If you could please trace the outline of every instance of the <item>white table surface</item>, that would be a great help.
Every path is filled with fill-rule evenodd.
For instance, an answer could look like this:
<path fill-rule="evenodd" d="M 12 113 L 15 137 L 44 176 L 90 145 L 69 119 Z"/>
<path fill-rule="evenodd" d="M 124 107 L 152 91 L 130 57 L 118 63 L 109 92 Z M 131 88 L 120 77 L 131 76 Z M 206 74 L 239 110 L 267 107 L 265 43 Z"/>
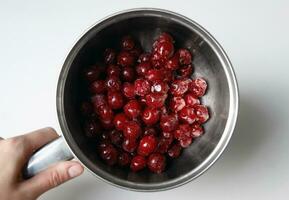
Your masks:
<path fill-rule="evenodd" d="M 148 0 L 144 1 L 116 1 L 112 0 L 98 1 L 63 1 L 36 1 L 28 0 L 24 1 L 0 0 L 0 89 L 1 93 L 0 102 L 0 136 L 5 137 L 10 137 L 42 127 L 53 126 L 60 132 L 56 114 L 55 97 L 57 81 L 62 63 L 70 47 L 84 30 L 98 20 L 114 12 L 133 7 L 158 7 L 178 12 L 196 21 L 206 28 L 222 45 L 228 54 L 234 66 L 239 83 L 241 100 L 239 118 L 233 138 L 223 155 L 212 168 L 196 180 L 179 188 L 164 192 L 150 193 L 130 192 L 109 185 L 97 179 L 87 172 L 82 176 L 55 189 L 43 195 L 40 199 L 44 200 L 53 199 L 74 199 L 78 200 L 107 199 L 129 200 L 142 199 L 174 200 L 178 198 L 226 200 L 237 199 L 285 199 L 289 194 L 288 188 L 289 184 L 289 111 L 288 107 L 289 99 L 289 63 L 289 0 L 269 0 L 251 1 L 247 0 L 237 1 L 224 0 L 212 1 L 187 1 L 183 0 L 169 1 Z"/>

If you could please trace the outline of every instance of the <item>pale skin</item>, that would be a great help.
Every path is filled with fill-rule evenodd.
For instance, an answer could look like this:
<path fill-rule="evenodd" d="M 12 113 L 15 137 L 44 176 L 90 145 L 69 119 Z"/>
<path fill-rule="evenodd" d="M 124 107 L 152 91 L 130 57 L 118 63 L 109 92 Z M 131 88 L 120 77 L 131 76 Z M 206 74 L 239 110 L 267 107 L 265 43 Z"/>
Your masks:
<path fill-rule="evenodd" d="M 58 136 L 54 129 L 50 128 L 45 128 L 27 134 L 11 138 L 5 139 L 0 138 L 0 200 L 34 200 L 47 191 L 81 174 L 84 170 L 82 165 L 76 161 L 66 161 L 58 163 L 41 172 L 35 176 L 27 180 L 22 179 L 21 173 L 25 164 L 33 152 L 45 144 L 57 138 Z"/>

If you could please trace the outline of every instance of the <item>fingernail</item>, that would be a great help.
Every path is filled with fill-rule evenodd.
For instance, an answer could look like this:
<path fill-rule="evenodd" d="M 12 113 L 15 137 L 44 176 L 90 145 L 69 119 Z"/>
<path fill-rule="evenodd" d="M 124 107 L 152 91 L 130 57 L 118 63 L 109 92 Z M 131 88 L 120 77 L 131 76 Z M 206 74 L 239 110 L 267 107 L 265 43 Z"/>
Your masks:
<path fill-rule="evenodd" d="M 83 172 L 83 168 L 79 165 L 75 165 L 71 166 L 68 170 L 68 173 L 71 178 L 78 176 Z"/>

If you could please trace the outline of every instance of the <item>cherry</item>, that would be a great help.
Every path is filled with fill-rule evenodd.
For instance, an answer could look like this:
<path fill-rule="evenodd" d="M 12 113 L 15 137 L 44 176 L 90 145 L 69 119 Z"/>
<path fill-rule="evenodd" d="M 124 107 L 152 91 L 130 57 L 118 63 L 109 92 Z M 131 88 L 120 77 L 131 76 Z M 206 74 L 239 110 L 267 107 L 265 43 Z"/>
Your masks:
<path fill-rule="evenodd" d="M 178 53 L 179 57 L 179 63 L 182 65 L 187 65 L 191 63 L 192 61 L 192 56 L 189 50 L 185 49 L 181 48 L 183 49 L 179 49 L 177 53 Z"/>
<path fill-rule="evenodd" d="M 193 72 L 193 65 L 191 64 L 187 64 L 189 65 L 185 65 L 178 69 L 177 71 L 181 79 L 182 78 L 190 78 Z"/>
<path fill-rule="evenodd" d="M 172 43 L 174 42 L 173 37 L 169 34 L 165 32 L 164 32 L 160 34 L 157 41 L 161 41 L 159 42 L 166 41 Z"/>
<path fill-rule="evenodd" d="M 134 83 L 135 94 L 140 96 L 144 96 L 150 92 L 151 87 L 150 83 L 146 80 L 141 78 L 142 79 L 136 79 Z"/>
<path fill-rule="evenodd" d="M 129 99 L 130 99 L 134 98 L 135 94 L 134 84 L 126 82 L 123 84 L 122 92 L 125 97 Z"/>
<path fill-rule="evenodd" d="M 142 116 L 142 118 L 143 122 L 147 125 L 152 125 L 158 122 L 158 121 L 160 117 L 160 111 L 155 108 L 148 107 L 143 111 Z"/>
<path fill-rule="evenodd" d="M 167 97 L 167 94 L 151 93 L 149 93 L 149 94 L 145 96 L 147 106 L 157 108 L 159 108 L 163 106 Z"/>
<path fill-rule="evenodd" d="M 172 43 L 167 41 L 159 41 L 161 42 L 157 42 L 155 46 L 154 51 L 155 52 L 159 55 L 160 55 L 160 57 L 164 59 L 168 59 L 168 58 L 172 57 L 172 56 L 174 52 L 174 47 Z"/>
<path fill-rule="evenodd" d="M 177 128 L 178 124 L 178 120 L 175 115 L 162 115 L 160 122 L 160 125 L 163 131 L 165 132 L 169 132 L 173 131 Z"/>
<path fill-rule="evenodd" d="M 162 81 L 158 81 L 154 82 L 151 88 L 151 92 L 158 93 L 166 94 L 168 92 L 169 88 L 168 84 Z"/>
<path fill-rule="evenodd" d="M 122 71 L 122 79 L 125 81 L 131 82 L 132 81 L 135 79 L 135 72 L 133 68 L 131 67 L 124 67 Z"/>
<path fill-rule="evenodd" d="M 122 144 L 123 140 L 123 136 L 121 132 L 114 129 L 114 130 L 109 131 L 109 137 L 111 141 L 111 143 L 117 146 L 120 146 Z"/>
<path fill-rule="evenodd" d="M 106 74 L 107 72 L 107 76 L 114 76 L 119 77 L 120 75 L 121 70 L 119 66 L 115 65 L 112 65 L 112 64 L 108 66 L 107 69 Z"/>
<path fill-rule="evenodd" d="M 83 75 L 85 80 L 89 82 L 92 82 L 98 79 L 99 77 L 99 71 L 97 66 L 92 66 L 89 68 L 84 70 Z"/>
<path fill-rule="evenodd" d="M 147 80 L 151 81 L 152 82 L 159 81 L 163 80 L 164 77 L 163 70 L 157 69 L 151 69 L 149 70 L 148 70 L 145 76 Z"/>
<path fill-rule="evenodd" d="M 181 152 L 182 148 L 179 144 L 173 144 L 170 149 L 169 148 L 167 155 L 168 153 L 168 156 L 172 158 L 176 158 L 179 157 Z"/>
<path fill-rule="evenodd" d="M 123 150 L 124 150 L 131 153 L 132 152 L 137 148 L 137 145 L 136 140 L 127 138 L 125 138 L 122 144 L 122 146 Z"/>
<path fill-rule="evenodd" d="M 151 54 L 149 53 L 143 53 L 139 56 L 138 61 L 138 63 L 146 62 L 150 62 L 151 56 Z"/>
<path fill-rule="evenodd" d="M 181 140 L 183 138 L 191 137 L 191 132 L 192 130 L 189 124 L 180 124 L 176 130 L 174 132 L 174 138 L 178 140 Z"/>
<path fill-rule="evenodd" d="M 116 52 L 112 49 L 111 48 L 107 48 L 106 50 L 105 48 L 104 55 L 104 62 L 107 64 L 113 64 L 115 61 L 116 56 Z"/>
<path fill-rule="evenodd" d="M 185 93 L 187 92 L 188 88 L 188 80 L 186 79 L 178 79 L 180 80 L 176 80 L 172 82 L 170 89 L 171 94 L 174 96 L 181 96 Z"/>
<path fill-rule="evenodd" d="M 166 59 L 156 52 L 153 52 L 151 56 L 151 62 L 152 66 L 154 66 L 156 68 L 160 68 L 165 64 L 166 60 Z"/>
<path fill-rule="evenodd" d="M 209 118 L 209 113 L 207 107 L 203 105 L 195 105 L 194 108 L 195 108 L 195 112 L 197 117 L 197 121 L 201 123 L 202 123 L 206 122 Z"/>
<path fill-rule="evenodd" d="M 169 70 L 177 70 L 179 67 L 179 58 L 178 54 L 175 54 L 174 56 L 167 61 L 164 67 Z"/>
<path fill-rule="evenodd" d="M 121 66 L 123 67 L 128 66 L 132 66 L 134 63 L 135 59 L 133 55 L 127 51 L 122 51 L 118 54 L 117 59 L 117 63 Z"/>
<path fill-rule="evenodd" d="M 128 121 L 130 122 L 126 122 L 124 126 L 123 131 L 124 137 L 129 139 L 134 140 L 138 138 L 141 134 L 141 128 L 139 124 L 137 122 L 133 121 Z"/>
<path fill-rule="evenodd" d="M 161 173 L 164 169 L 166 165 L 166 160 L 164 156 L 165 155 L 163 155 L 159 153 L 155 153 L 151 154 L 148 158 L 147 165 L 150 170 L 155 173 Z"/>
<path fill-rule="evenodd" d="M 114 125 L 117 130 L 123 130 L 124 128 L 125 123 L 129 121 L 128 120 L 125 114 L 123 113 L 118 113 L 120 114 L 116 114 L 113 121 Z"/>
<path fill-rule="evenodd" d="M 170 108 L 172 111 L 176 113 L 185 107 L 186 104 L 184 99 L 181 97 L 173 97 L 170 101 Z"/>
<path fill-rule="evenodd" d="M 124 36 L 121 41 L 121 45 L 122 49 L 127 50 L 132 50 L 134 48 L 135 44 L 133 38 L 130 36 Z"/>
<path fill-rule="evenodd" d="M 162 132 L 162 136 L 165 138 L 170 139 L 174 137 L 174 136 L 173 132 Z"/>
<path fill-rule="evenodd" d="M 185 137 L 187 136 L 183 137 L 179 140 L 179 145 L 184 148 L 187 148 L 192 142 L 192 138 L 190 137 Z"/>
<path fill-rule="evenodd" d="M 93 108 L 90 102 L 84 101 L 86 102 L 82 102 L 80 107 L 80 111 L 83 116 L 88 116 L 93 112 Z"/>
<path fill-rule="evenodd" d="M 195 109 L 192 107 L 184 107 L 178 114 L 178 116 L 180 120 L 189 124 L 193 124 L 196 121 L 197 117 L 195 113 Z"/>
<path fill-rule="evenodd" d="M 110 120 L 114 119 L 113 118 L 113 112 L 111 108 L 106 104 L 99 106 L 97 110 L 97 113 L 101 119 L 105 121 Z"/>
<path fill-rule="evenodd" d="M 151 127 L 145 127 L 143 135 L 157 135 L 157 132 L 155 128 Z"/>
<path fill-rule="evenodd" d="M 129 165 L 131 161 L 131 157 L 129 153 L 125 152 L 121 152 L 120 154 L 119 152 L 117 163 L 119 166 L 124 167 Z"/>
<path fill-rule="evenodd" d="M 106 97 L 102 94 L 96 94 L 98 95 L 94 95 L 91 99 L 91 101 L 93 105 L 95 111 L 97 111 L 99 106 L 106 104 L 107 104 Z"/>
<path fill-rule="evenodd" d="M 200 104 L 200 100 L 194 95 L 191 93 L 187 93 L 184 98 L 185 102 L 187 106 L 193 106 L 199 104 Z"/>
<path fill-rule="evenodd" d="M 195 78 L 197 79 L 193 79 L 191 83 L 189 85 L 189 89 L 196 97 L 200 97 L 204 95 L 206 91 L 207 87 L 207 85 L 206 81 L 202 78 Z"/>
<path fill-rule="evenodd" d="M 88 120 L 90 121 L 86 121 L 84 125 L 84 129 L 85 135 L 89 138 L 94 138 L 98 136 L 100 132 L 100 128 L 99 124 L 92 120 Z"/>
<path fill-rule="evenodd" d="M 136 46 L 134 46 L 136 47 L 129 51 L 129 52 L 134 58 L 138 58 L 141 54 L 142 53 L 142 49 L 140 47 Z"/>
<path fill-rule="evenodd" d="M 136 100 L 130 100 L 124 107 L 124 112 L 128 117 L 132 119 L 135 118 L 140 115 L 141 111 L 141 107 L 138 101 Z"/>
<path fill-rule="evenodd" d="M 144 157 L 140 155 L 137 155 L 133 157 L 131 161 L 130 168 L 133 172 L 136 172 L 141 170 L 145 168 L 146 164 L 146 160 L 145 157 Z"/>
<path fill-rule="evenodd" d="M 109 165 L 114 165 L 117 161 L 118 153 L 116 149 L 111 145 L 107 145 L 107 146 L 102 147 L 99 153 L 100 153 L 100 157 Z"/>
<path fill-rule="evenodd" d="M 119 92 L 111 92 L 109 91 L 107 96 L 108 100 L 108 102 L 109 106 L 113 109 L 119 109 L 123 107 L 124 102 L 122 94 Z"/>
<path fill-rule="evenodd" d="M 143 156 L 147 156 L 154 151 L 157 145 L 157 140 L 155 136 L 151 135 L 147 135 L 145 136 L 140 140 L 139 145 L 137 151 L 138 154 Z"/>
<path fill-rule="evenodd" d="M 136 66 L 136 71 L 139 77 L 140 76 L 145 76 L 147 74 L 148 70 L 150 70 L 152 67 L 150 63 L 151 62 L 145 61 L 147 62 L 142 62 Z"/>
<path fill-rule="evenodd" d="M 115 127 L 114 126 L 114 125 L 112 120 L 110 119 L 106 119 L 108 120 L 101 119 L 101 121 L 100 121 L 103 128 L 107 130 L 109 130 Z"/>
<path fill-rule="evenodd" d="M 89 90 L 92 94 L 103 93 L 104 93 L 106 89 L 105 85 L 105 81 L 101 80 L 95 80 L 97 81 L 92 82 L 89 88 Z"/>
<path fill-rule="evenodd" d="M 173 141 L 173 137 L 169 138 L 161 137 L 159 140 L 158 146 L 156 152 L 161 153 L 162 153 L 162 154 L 167 152 L 170 146 Z"/>
<path fill-rule="evenodd" d="M 191 137 L 196 138 L 202 135 L 204 131 L 202 126 L 200 124 L 196 123 L 194 123 L 191 127 L 192 131 L 191 129 Z"/>
<path fill-rule="evenodd" d="M 115 91 L 119 91 L 121 87 L 121 83 L 119 79 L 120 78 L 118 78 L 115 76 L 112 76 L 108 77 L 105 81 L 105 83 L 107 90 Z"/>

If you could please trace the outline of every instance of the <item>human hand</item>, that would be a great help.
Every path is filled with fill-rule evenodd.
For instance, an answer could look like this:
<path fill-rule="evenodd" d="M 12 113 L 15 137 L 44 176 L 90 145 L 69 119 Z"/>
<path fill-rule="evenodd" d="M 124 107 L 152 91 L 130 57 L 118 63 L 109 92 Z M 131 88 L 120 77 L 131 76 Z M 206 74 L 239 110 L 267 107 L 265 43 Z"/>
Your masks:
<path fill-rule="evenodd" d="M 4 140 L 0 140 L 0 164 L 1 168 L 0 173 L 0 200 L 35 200 L 43 193 L 83 173 L 83 167 L 76 161 L 68 161 L 60 162 L 52 166 L 33 177 L 27 180 L 22 180 L 22 170 L 25 164 L 33 153 L 36 150 L 45 144 L 57 138 L 58 136 L 54 129 L 50 128 L 44 128 L 27 134 L 11 138 Z"/>

